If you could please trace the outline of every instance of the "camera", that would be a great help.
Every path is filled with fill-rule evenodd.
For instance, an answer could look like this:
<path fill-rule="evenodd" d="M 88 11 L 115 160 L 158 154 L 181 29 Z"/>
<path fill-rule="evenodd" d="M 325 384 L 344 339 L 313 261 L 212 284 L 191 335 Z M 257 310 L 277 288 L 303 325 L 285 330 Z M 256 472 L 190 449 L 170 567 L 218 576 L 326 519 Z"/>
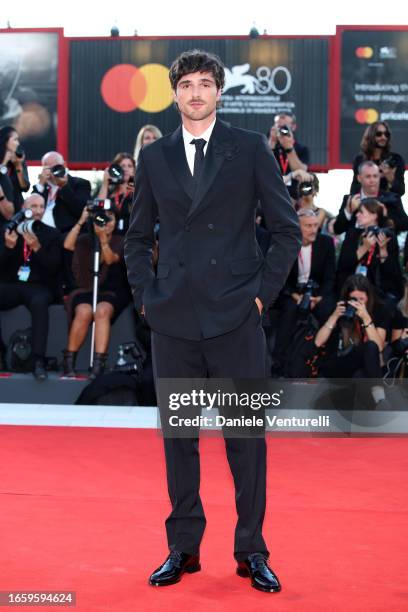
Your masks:
<path fill-rule="evenodd" d="M 386 165 L 390 168 L 396 168 L 397 164 L 395 157 L 391 156 L 385 159 L 384 159 L 382 163 Z"/>
<path fill-rule="evenodd" d="M 136 374 L 141 378 L 144 363 L 146 359 L 146 352 L 143 347 L 139 342 L 129 342 L 127 343 L 123 343 L 118 346 L 118 350 L 117 359 L 114 367 L 114 371 L 132 374 Z"/>
<path fill-rule="evenodd" d="M 313 184 L 312 183 L 307 181 L 307 182 L 300 183 L 298 189 L 299 197 L 302 197 L 312 195 L 314 192 Z"/>
<path fill-rule="evenodd" d="M 87 202 L 87 209 L 89 213 L 91 219 L 94 223 L 100 227 L 104 227 L 110 221 L 110 217 L 106 216 L 106 211 L 110 211 L 114 208 L 111 200 L 107 199 L 95 199 Z"/>
<path fill-rule="evenodd" d="M 14 214 L 12 218 L 3 226 L 5 231 L 9 230 L 10 232 L 16 230 L 19 225 L 24 221 L 31 219 L 33 215 L 32 211 L 29 209 L 22 209 Z"/>
<path fill-rule="evenodd" d="M 368 226 L 365 231 L 365 234 L 373 233 L 372 234 L 377 237 L 381 232 L 385 234 L 384 235 L 388 237 L 392 237 L 394 234 L 393 230 L 387 227 L 372 226 Z"/>
<path fill-rule="evenodd" d="M 283 125 L 278 128 L 278 130 L 280 135 L 283 136 L 289 136 L 291 135 L 291 131 L 290 129 L 287 125 Z"/>
<path fill-rule="evenodd" d="M 351 304 L 346 304 L 346 309 L 344 313 L 341 317 L 340 319 L 341 323 L 348 325 L 351 325 L 354 321 L 356 317 L 357 309 Z"/>
<path fill-rule="evenodd" d="M 22 235 L 26 232 L 35 235 L 37 235 L 38 231 L 41 226 L 41 222 L 37 220 L 29 219 L 31 220 L 26 220 L 18 224 L 16 230 L 18 234 Z"/>
<path fill-rule="evenodd" d="M 53 166 L 50 169 L 51 174 L 56 178 L 64 178 L 66 174 L 66 167 L 61 164 L 57 164 Z"/>
<path fill-rule="evenodd" d="M 319 287 L 318 283 L 314 282 L 311 278 L 307 282 L 298 286 L 299 291 L 302 295 L 302 299 L 298 306 L 298 310 L 300 314 L 307 315 L 311 308 L 311 299 L 315 290 Z"/>
<path fill-rule="evenodd" d="M 109 183 L 113 185 L 118 185 L 123 183 L 124 181 L 124 174 L 123 170 L 119 164 L 111 164 L 108 169 L 109 179 Z"/>
<path fill-rule="evenodd" d="M 25 152 L 24 148 L 20 145 L 16 148 L 15 154 L 18 159 L 22 159 L 24 157 L 25 153 Z"/>

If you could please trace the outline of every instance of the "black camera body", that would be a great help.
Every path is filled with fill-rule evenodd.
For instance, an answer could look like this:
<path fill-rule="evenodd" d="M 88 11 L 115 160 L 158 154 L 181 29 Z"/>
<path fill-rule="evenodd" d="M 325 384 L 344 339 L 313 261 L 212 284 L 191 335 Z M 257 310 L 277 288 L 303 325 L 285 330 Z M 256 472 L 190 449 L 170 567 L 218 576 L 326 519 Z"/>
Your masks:
<path fill-rule="evenodd" d="M 61 164 L 57 164 L 53 166 L 50 169 L 51 174 L 56 178 L 64 178 L 66 175 L 66 167 Z"/>
<path fill-rule="evenodd" d="M 4 230 L 7 231 L 7 230 L 11 232 L 16 230 L 21 223 L 31 219 L 33 215 L 32 211 L 29 209 L 22 209 L 14 214 L 12 218 L 4 225 Z"/>
<path fill-rule="evenodd" d="M 391 237 L 395 234 L 391 228 L 387 227 L 372 226 L 368 226 L 365 230 L 365 234 L 367 234 L 371 233 L 375 236 L 377 237 L 381 232 L 387 237 Z"/>
<path fill-rule="evenodd" d="M 18 159 L 23 159 L 24 155 L 25 157 L 25 152 L 24 148 L 20 145 L 18 145 L 17 150 L 16 148 L 15 154 Z"/>
<path fill-rule="evenodd" d="M 123 343 L 118 346 L 118 353 L 116 362 L 114 367 L 114 371 L 132 374 L 136 374 L 141 377 L 143 370 L 143 366 L 146 360 L 147 354 L 140 342 L 134 342 Z"/>
<path fill-rule="evenodd" d="M 283 125 L 278 128 L 278 130 L 280 135 L 283 136 L 290 136 L 292 133 L 290 128 L 286 125 Z"/>
<path fill-rule="evenodd" d="M 390 169 L 396 168 L 397 164 L 397 162 L 394 156 L 390 156 L 382 161 L 383 164 L 387 165 Z"/>
<path fill-rule="evenodd" d="M 299 313 L 307 315 L 311 309 L 311 299 L 314 295 L 315 291 L 320 285 L 311 279 L 310 278 L 307 282 L 299 285 L 298 286 L 299 293 L 302 294 L 302 300 L 298 305 L 298 309 Z"/>
<path fill-rule="evenodd" d="M 341 321 L 349 324 L 353 323 L 356 317 L 357 309 L 351 304 L 346 304 L 346 309 L 344 313 L 341 317 Z"/>
<path fill-rule="evenodd" d="M 123 170 L 119 164 L 111 164 L 108 169 L 109 179 L 109 183 L 113 185 L 117 185 L 125 183 L 124 182 L 124 174 Z"/>
<path fill-rule="evenodd" d="M 298 193 L 299 197 L 303 197 L 313 195 L 314 193 L 314 189 L 313 185 L 310 181 L 306 181 L 301 183 L 298 185 Z"/>
<path fill-rule="evenodd" d="M 91 219 L 93 223 L 94 223 L 100 227 L 104 227 L 109 222 L 110 218 L 106 215 L 106 211 L 110 211 L 113 210 L 113 205 L 110 199 L 95 199 L 87 201 L 87 209 Z"/>

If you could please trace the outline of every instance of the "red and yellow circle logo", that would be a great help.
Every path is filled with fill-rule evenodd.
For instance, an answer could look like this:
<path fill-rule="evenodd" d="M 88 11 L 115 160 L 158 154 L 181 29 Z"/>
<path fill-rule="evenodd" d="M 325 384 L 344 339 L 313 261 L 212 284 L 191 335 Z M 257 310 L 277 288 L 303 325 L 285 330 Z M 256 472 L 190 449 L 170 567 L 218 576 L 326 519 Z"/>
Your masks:
<path fill-rule="evenodd" d="M 365 59 L 369 59 L 373 57 L 374 52 L 373 48 L 369 47 L 357 47 L 355 51 L 356 56 L 359 58 Z"/>
<path fill-rule="evenodd" d="M 173 101 L 173 96 L 168 76 L 168 67 L 158 64 L 146 64 L 140 67 L 129 64 L 118 64 L 107 71 L 103 77 L 101 84 L 101 94 L 105 104 L 113 110 L 124 113 L 139 109 L 146 112 L 154 113 L 164 111 Z"/>
<path fill-rule="evenodd" d="M 363 124 L 371 124 L 379 119 L 379 114 L 377 110 L 372 108 L 367 109 L 358 109 L 355 113 L 355 119 L 358 123 Z"/>

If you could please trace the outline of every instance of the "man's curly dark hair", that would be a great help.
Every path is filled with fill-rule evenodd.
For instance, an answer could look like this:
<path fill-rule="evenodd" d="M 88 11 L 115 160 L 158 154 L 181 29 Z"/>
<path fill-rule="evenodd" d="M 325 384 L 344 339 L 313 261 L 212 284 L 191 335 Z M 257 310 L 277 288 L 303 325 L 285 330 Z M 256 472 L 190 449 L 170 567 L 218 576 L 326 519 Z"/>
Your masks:
<path fill-rule="evenodd" d="M 175 91 L 181 78 L 187 74 L 199 72 L 210 72 L 214 78 L 217 88 L 222 90 L 225 83 L 225 74 L 224 67 L 219 57 L 203 50 L 195 49 L 184 52 L 175 59 L 169 71 L 169 77 L 172 89 Z"/>

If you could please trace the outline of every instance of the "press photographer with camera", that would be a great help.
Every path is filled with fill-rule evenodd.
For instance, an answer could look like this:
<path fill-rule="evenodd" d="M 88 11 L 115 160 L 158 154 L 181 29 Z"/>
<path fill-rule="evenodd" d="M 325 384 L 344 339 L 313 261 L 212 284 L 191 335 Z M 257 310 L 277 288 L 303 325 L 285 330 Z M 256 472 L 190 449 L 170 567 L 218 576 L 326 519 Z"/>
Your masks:
<path fill-rule="evenodd" d="M 392 192 L 400 196 L 404 195 L 405 191 L 404 175 L 405 171 L 405 161 L 399 154 L 391 151 L 391 132 L 389 126 L 386 122 L 377 121 L 367 127 L 363 135 L 360 146 L 361 150 L 361 154 L 357 155 L 353 162 L 353 169 L 354 175 L 350 190 L 351 194 L 358 193 L 360 187 L 358 179 L 359 167 L 362 162 L 367 160 L 372 161 L 379 167 L 381 178 L 380 189 L 384 192 Z"/>
<path fill-rule="evenodd" d="M 39 176 L 39 181 L 33 188 L 33 193 L 39 193 L 45 198 L 46 206 L 43 222 L 52 227 L 57 228 L 60 232 L 64 234 L 71 230 L 71 229 L 79 219 L 86 203 L 90 199 L 91 187 L 90 182 L 79 177 L 74 177 L 69 174 L 63 157 L 60 153 L 52 151 L 45 154 L 42 159 L 42 170 Z"/>
<path fill-rule="evenodd" d="M 23 304 L 29 309 L 31 315 L 32 331 L 33 372 L 36 379 L 41 380 L 46 379 L 45 364 L 45 354 L 48 331 L 48 305 L 59 300 L 60 294 L 58 283 L 58 272 L 61 266 L 62 246 L 61 236 L 59 231 L 46 225 L 42 222 L 45 207 L 44 200 L 39 194 L 33 194 L 25 200 L 22 210 L 15 214 L 5 226 L 0 234 L 0 310 L 7 310 Z M 0 339 L 0 346 L 4 350 L 4 345 Z"/>
<path fill-rule="evenodd" d="M 349 277 L 342 287 L 339 301 L 335 309 L 316 334 L 314 342 L 320 353 L 318 362 L 320 374 L 327 378 L 350 378 L 357 377 L 378 379 L 382 378 L 380 355 L 384 348 L 388 323 L 387 315 L 377 299 L 373 286 L 365 276 L 357 274 Z M 387 408 L 383 386 L 375 385 L 370 389 L 377 408 Z"/>
<path fill-rule="evenodd" d="M 27 167 L 25 163 L 25 153 L 20 144 L 18 134 L 14 127 L 10 126 L 5 126 L 0 129 L 0 227 L 7 220 L 9 220 L 14 213 L 19 211 L 24 200 L 22 193 L 28 191 L 30 185 L 28 175 Z"/>
<path fill-rule="evenodd" d="M 385 214 L 393 223 L 395 232 L 408 230 L 408 217 L 404 209 L 400 196 L 392 192 L 385 192 L 380 189 L 380 183 L 381 177 L 379 167 L 372 161 L 364 161 L 359 166 L 357 178 L 361 190 L 358 193 L 345 195 L 333 226 L 333 231 L 337 234 L 341 234 L 356 224 L 356 213 L 363 200 L 367 198 L 374 198 L 383 204 Z"/>
<path fill-rule="evenodd" d="M 295 132 L 297 128 L 296 119 L 295 115 L 289 111 L 285 111 L 278 114 L 274 117 L 274 123 L 269 132 L 268 138 L 270 146 L 274 154 L 280 168 L 282 175 L 287 178 L 285 182 L 292 198 L 297 199 L 297 180 L 291 173 L 297 170 L 307 171 L 310 156 L 308 148 L 295 140 Z"/>
<path fill-rule="evenodd" d="M 292 267 L 285 285 L 274 307 L 279 311 L 279 321 L 273 353 L 273 375 L 278 376 L 284 375 L 284 365 L 288 357 L 288 352 L 294 330 L 297 322 L 312 313 L 320 325 L 327 319 L 335 304 L 334 288 L 335 272 L 335 252 L 332 238 L 319 232 L 319 223 L 317 214 L 309 209 L 299 209 L 298 215 L 302 237 L 302 245 L 297 259 Z"/>
<path fill-rule="evenodd" d="M 319 192 L 319 180 L 315 173 L 306 173 L 303 171 L 298 170 L 292 173 L 292 174 L 298 182 L 297 195 L 297 199 L 295 205 L 296 210 L 312 210 L 317 216 L 319 226 L 319 230 L 322 230 L 328 233 L 328 223 L 334 216 L 326 210 L 315 205 L 315 199 Z"/>
<path fill-rule="evenodd" d="M 386 301 L 390 308 L 394 308 L 403 293 L 403 281 L 402 272 L 399 260 L 399 248 L 397 239 L 392 227 L 392 223 L 384 214 L 384 206 L 377 200 L 373 198 L 366 198 L 360 205 L 356 214 L 357 226 L 351 227 L 346 233 L 339 256 L 337 268 L 337 283 L 338 289 L 342 286 L 346 278 L 355 273 L 363 274 L 370 280 L 379 296 Z"/>
<path fill-rule="evenodd" d="M 131 300 L 123 254 L 124 236 L 114 234 L 116 222 L 116 211 L 109 200 L 93 200 L 85 207 L 78 222 L 67 235 L 64 242 L 64 249 L 73 252 L 73 272 L 78 289 L 70 293 L 66 302 L 69 325 L 69 334 L 67 347 L 64 352 L 63 365 L 64 376 L 72 377 L 76 375 L 75 364 L 78 351 L 86 339 L 88 329 L 94 318 L 93 309 L 93 281 L 94 237 L 100 244 L 100 263 L 96 312 L 95 313 L 95 351 L 93 365 L 90 375 L 91 380 L 104 371 L 107 359 L 111 325 Z M 82 228 L 87 223 L 88 232 L 80 234 Z"/>
<path fill-rule="evenodd" d="M 98 196 L 99 200 L 109 198 L 114 206 L 117 215 L 115 231 L 116 234 L 126 234 L 128 229 L 134 191 L 135 161 L 131 155 L 127 153 L 118 153 L 113 160 L 110 166 L 105 169 L 103 176 L 103 181 Z"/>

